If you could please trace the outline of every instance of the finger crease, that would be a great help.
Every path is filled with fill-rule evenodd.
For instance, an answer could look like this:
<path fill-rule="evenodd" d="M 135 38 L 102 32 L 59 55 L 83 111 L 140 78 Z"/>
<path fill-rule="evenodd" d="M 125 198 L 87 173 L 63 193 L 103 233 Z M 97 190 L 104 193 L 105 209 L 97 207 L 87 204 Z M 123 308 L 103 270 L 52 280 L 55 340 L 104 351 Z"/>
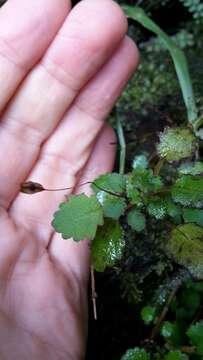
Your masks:
<path fill-rule="evenodd" d="M 25 122 L 27 121 L 20 120 L 12 116 L 10 116 L 0 123 L 0 127 L 8 132 L 15 137 L 15 141 L 17 140 L 22 142 L 22 140 L 26 142 L 27 143 L 35 145 L 39 145 L 42 143 L 43 139 L 42 133 L 40 129 L 35 126 L 31 123 Z"/>
<path fill-rule="evenodd" d="M 1 56 L 11 63 L 17 67 L 17 69 L 24 73 L 28 70 L 26 66 L 22 64 L 22 63 L 20 60 L 18 55 L 7 39 L 0 37 L 0 56 Z M 17 60 L 14 60 L 15 59 Z"/>
<path fill-rule="evenodd" d="M 50 76 L 61 85 L 64 87 L 65 86 L 73 95 L 73 99 L 79 90 L 79 87 L 75 84 L 76 82 L 73 77 L 64 70 L 63 71 L 62 67 L 52 60 L 48 59 L 41 61 L 40 65 L 46 72 Z"/>
<path fill-rule="evenodd" d="M 50 153 L 45 153 L 40 156 L 39 162 L 46 166 L 50 169 L 51 167 L 54 171 L 55 172 L 65 174 L 67 174 L 74 177 L 78 171 L 78 165 L 77 163 L 75 167 L 71 162 L 68 161 L 66 157 L 60 154 Z"/>

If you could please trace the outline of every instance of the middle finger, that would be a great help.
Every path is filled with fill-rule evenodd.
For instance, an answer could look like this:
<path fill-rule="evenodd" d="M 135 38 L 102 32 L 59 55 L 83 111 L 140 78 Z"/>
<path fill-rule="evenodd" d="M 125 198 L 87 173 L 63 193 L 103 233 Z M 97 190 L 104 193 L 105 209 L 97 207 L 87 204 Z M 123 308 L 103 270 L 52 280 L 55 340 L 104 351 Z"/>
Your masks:
<path fill-rule="evenodd" d="M 126 30 L 126 20 L 119 7 L 110 0 L 84 0 L 72 10 L 66 21 L 39 65 L 37 65 L 21 86 L 15 98 L 9 106 L 2 119 L 0 136 L 1 150 L 0 156 L 1 170 L 1 182 L 0 195 L 4 206 L 8 207 L 16 194 L 20 184 L 28 175 L 36 161 L 42 144 L 50 135 L 57 126 L 63 115 L 81 89 L 95 74 L 108 59 L 124 37 Z M 5 160 L 5 152 L 8 158 Z"/>

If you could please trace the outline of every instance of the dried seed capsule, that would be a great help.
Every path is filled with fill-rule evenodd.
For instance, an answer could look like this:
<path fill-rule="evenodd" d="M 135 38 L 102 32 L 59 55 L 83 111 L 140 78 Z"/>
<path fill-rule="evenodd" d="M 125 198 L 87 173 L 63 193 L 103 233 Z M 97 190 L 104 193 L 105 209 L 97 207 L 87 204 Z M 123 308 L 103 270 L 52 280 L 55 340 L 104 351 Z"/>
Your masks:
<path fill-rule="evenodd" d="M 21 184 L 20 192 L 27 194 L 33 194 L 44 191 L 45 190 L 43 186 L 40 184 L 35 182 L 29 181 Z"/>

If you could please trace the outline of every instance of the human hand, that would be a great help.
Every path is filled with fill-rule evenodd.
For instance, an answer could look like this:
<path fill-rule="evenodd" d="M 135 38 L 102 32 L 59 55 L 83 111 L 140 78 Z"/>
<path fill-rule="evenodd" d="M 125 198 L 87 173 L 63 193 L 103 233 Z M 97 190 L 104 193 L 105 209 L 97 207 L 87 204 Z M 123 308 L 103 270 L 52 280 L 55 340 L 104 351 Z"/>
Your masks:
<path fill-rule="evenodd" d="M 111 171 L 114 160 L 115 147 L 110 144 L 116 140 L 112 129 L 104 124 L 104 120 L 133 72 L 137 63 L 137 51 L 134 45 L 126 36 L 127 22 L 119 7 L 110 0 L 84 0 L 71 11 L 69 0 L 9 0 L 0 10 L 0 109 L 1 113 L 0 128 L 0 285 L 0 359 L 50 359 L 83 359 L 85 352 L 87 317 L 87 288 L 89 268 L 89 249 L 86 240 L 77 245 L 72 240 L 64 241 L 56 234 L 51 226 L 52 217 L 59 204 L 64 198 L 64 193 L 42 193 L 30 196 L 19 193 L 20 184 L 29 179 L 40 183 L 49 188 L 75 187 L 75 192 L 80 191 L 76 185 L 84 180 L 90 181 L 104 172 Z M 81 191 L 90 192 L 87 187 Z"/>

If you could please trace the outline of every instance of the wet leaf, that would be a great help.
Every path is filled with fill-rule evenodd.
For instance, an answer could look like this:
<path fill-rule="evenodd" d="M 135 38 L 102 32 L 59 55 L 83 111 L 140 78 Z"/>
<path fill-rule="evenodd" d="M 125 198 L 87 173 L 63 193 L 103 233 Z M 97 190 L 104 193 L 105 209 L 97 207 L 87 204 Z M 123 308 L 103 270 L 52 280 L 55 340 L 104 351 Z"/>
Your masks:
<path fill-rule="evenodd" d="M 184 176 L 176 181 L 176 182 L 172 189 L 172 196 L 174 201 L 181 204 L 186 207 L 192 206 L 195 207 L 199 208 L 203 207 L 203 178 L 201 177 L 195 177 L 188 175 L 189 176 Z"/>
<path fill-rule="evenodd" d="M 122 356 L 121 360 L 150 360 L 150 355 L 144 350 L 146 349 L 135 347 L 137 348 L 131 349 L 129 349 L 126 353 L 126 354 Z"/>
<path fill-rule="evenodd" d="M 107 266 L 108 267 L 113 266 L 117 260 L 121 258 L 125 244 L 123 237 L 122 230 L 118 222 L 110 219 L 106 219 L 103 227 L 99 227 L 97 231 L 96 236 L 92 243 L 92 248 L 91 253 L 92 263 L 95 269 L 99 272 L 103 272 Z"/>
<path fill-rule="evenodd" d="M 200 162 L 198 161 L 194 163 L 186 163 L 182 164 L 178 170 L 179 174 L 184 175 L 194 175 L 192 176 L 203 174 L 203 162 Z"/>
<path fill-rule="evenodd" d="M 169 241 L 168 248 L 170 253 L 173 257 L 175 262 L 186 267 L 195 278 L 199 279 L 203 279 L 203 228 L 197 225 L 193 224 L 186 224 L 178 226 L 171 232 L 171 236 Z"/>
<path fill-rule="evenodd" d="M 138 155 L 140 156 L 136 156 L 133 161 L 132 168 L 135 169 L 142 169 L 142 170 L 146 169 L 148 165 L 148 161 L 145 155 Z"/>
<path fill-rule="evenodd" d="M 160 134 L 160 142 L 157 147 L 157 150 L 160 156 L 160 157 L 164 158 L 169 161 L 176 161 L 184 158 L 191 157 L 195 150 L 195 137 L 191 131 L 189 129 L 185 128 L 167 128 L 164 132 Z"/>
<path fill-rule="evenodd" d="M 147 208 L 148 214 L 154 217 L 158 220 L 162 219 L 167 216 L 172 217 L 175 223 L 180 223 L 181 221 L 181 216 L 180 216 L 182 212 L 180 207 L 172 201 L 171 197 L 167 195 L 162 195 L 162 197 L 157 197 L 151 200 Z"/>

